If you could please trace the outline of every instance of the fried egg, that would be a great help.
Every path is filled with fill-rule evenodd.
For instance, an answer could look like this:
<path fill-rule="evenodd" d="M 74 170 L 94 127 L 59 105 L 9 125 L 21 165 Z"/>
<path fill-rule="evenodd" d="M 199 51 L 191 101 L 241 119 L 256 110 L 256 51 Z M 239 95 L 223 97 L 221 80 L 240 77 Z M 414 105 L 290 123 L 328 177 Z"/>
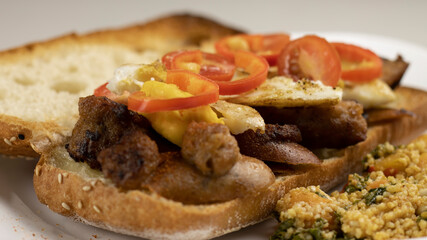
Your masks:
<path fill-rule="evenodd" d="M 230 102 L 252 106 L 263 106 L 286 107 L 294 107 L 311 106 L 335 104 L 341 101 L 342 97 L 342 89 L 339 87 L 334 87 L 326 86 L 319 81 L 303 80 L 294 81 L 293 79 L 281 76 L 277 76 L 267 80 L 256 89 L 239 95 L 227 96 L 221 98 Z"/>
<path fill-rule="evenodd" d="M 346 82 L 343 93 L 343 99 L 348 100 L 354 100 L 362 104 L 365 109 L 370 108 L 383 106 L 396 100 L 396 96 L 392 89 L 384 82 L 379 79 L 378 79 L 365 83 L 356 83 Z"/>

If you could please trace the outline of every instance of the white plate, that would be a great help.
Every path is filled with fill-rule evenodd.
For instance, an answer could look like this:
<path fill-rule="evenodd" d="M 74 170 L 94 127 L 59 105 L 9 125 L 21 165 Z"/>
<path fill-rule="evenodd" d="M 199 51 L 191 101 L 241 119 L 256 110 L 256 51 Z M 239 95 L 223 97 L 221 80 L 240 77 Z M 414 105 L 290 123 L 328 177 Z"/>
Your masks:
<path fill-rule="evenodd" d="M 52 212 L 45 206 L 38 202 L 32 186 L 32 176 L 36 161 L 29 161 L 22 159 L 11 159 L 0 156 L 0 239 L 38 239 L 42 240 L 49 239 L 117 239 L 128 240 L 136 238 L 114 233 L 75 222 Z M 403 79 L 403 84 L 409 86 L 420 88 L 427 90 L 427 49 L 410 43 L 384 37 L 371 35 L 352 33 L 317 33 L 331 41 L 341 41 L 355 44 L 369 48 L 382 56 L 393 59 L 397 54 L 401 54 L 405 60 L 410 61 L 410 66 Z M 243 239 L 254 240 L 267 239 L 274 231 L 276 223 L 271 219 L 267 221 L 219 238 L 220 240 Z M 304 33 L 295 33 L 292 37 L 300 36 Z"/>

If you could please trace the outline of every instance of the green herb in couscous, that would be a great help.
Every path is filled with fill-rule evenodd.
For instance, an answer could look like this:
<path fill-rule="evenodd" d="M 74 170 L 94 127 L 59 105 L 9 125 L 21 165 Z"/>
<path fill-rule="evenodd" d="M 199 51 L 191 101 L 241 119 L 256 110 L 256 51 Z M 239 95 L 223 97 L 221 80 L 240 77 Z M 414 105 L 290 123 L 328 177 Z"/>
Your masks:
<path fill-rule="evenodd" d="M 276 208 L 280 224 L 277 231 L 271 238 L 272 240 L 327 239 L 400 239 L 427 236 L 427 134 L 404 146 L 395 147 L 387 143 L 379 145 L 376 149 L 365 158 L 365 166 L 368 172 L 366 176 L 355 174 L 350 175 L 347 184 L 342 193 L 334 192 L 329 196 L 317 187 L 298 188 L 292 190 L 279 201 Z"/>

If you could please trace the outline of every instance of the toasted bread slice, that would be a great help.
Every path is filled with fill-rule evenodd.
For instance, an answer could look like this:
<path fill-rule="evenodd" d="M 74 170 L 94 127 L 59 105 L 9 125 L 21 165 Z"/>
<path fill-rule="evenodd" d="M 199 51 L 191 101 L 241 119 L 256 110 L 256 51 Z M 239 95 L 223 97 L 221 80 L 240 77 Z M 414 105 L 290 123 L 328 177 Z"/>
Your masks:
<path fill-rule="evenodd" d="M 407 142 L 424 131 L 427 127 L 427 93 L 422 91 L 403 87 L 399 87 L 395 90 L 398 97 L 397 107 L 403 107 L 416 114 L 416 117 L 406 117 L 369 128 L 368 133 L 368 138 L 364 141 L 341 150 L 328 151 L 328 156 L 320 166 L 286 168 L 281 175 L 277 175 L 275 183 L 266 190 L 257 194 L 221 203 L 202 205 L 187 205 L 167 199 L 155 194 L 142 191 L 121 191 L 103 177 L 102 173 L 91 169 L 86 164 L 74 162 L 68 155 L 62 144 L 41 149 L 41 158 L 35 170 L 34 183 L 36 193 L 40 201 L 48 206 L 51 210 L 95 226 L 118 232 L 147 238 L 162 239 L 202 239 L 211 238 L 222 235 L 261 221 L 268 217 L 273 210 L 278 199 L 291 188 L 312 185 L 319 185 L 326 191 L 344 181 L 349 173 L 362 170 L 362 158 L 380 143 L 388 141 L 394 144 L 399 144 Z"/>
<path fill-rule="evenodd" d="M 78 98 L 92 94 L 94 89 L 106 81 L 111 77 L 118 66 L 128 63 L 149 63 L 160 58 L 164 53 L 172 50 L 198 47 L 204 40 L 214 40 L 226 35 L 237 33 L 238 31 L 204 18 L 187 15 L 177 15 L 152 21 L 146 24 L 114 30 L 102 31 L 85 35 L 72 34 L 54 39 L 49 41 L 32 44 L 0 53 L 0 139 L 0 154 L 15 156 L 39 156 L 30 146 L 30 142 L 36 139 L 42 139 L 46 142 L 57 142 L 69 134 L 78 118 Z"/>

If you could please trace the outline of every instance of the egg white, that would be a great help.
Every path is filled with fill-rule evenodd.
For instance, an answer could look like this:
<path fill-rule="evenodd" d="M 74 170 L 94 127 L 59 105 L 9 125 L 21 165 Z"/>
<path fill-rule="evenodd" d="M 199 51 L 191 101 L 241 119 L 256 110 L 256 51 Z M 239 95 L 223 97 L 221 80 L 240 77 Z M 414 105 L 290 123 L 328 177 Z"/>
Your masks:
<path fill-rule="evenodd" d="M 378 79 L 365 83 L 358 83 L 346 82 L 343 93 L 343 99 L 348 100 L 354 100 L 362 104 L 365 109 L 370 108 L 380 107 L 390 103 L 396 100 L 396 96 L 392 89 L 384 82 L 379 79 Z"/>
<path fill-rule="evenodd" d="M 263 106 L 286 107 L 294 107 L 313 106 L 331 104 L 335 104 L 341 101 L 342 97 L 342 90 L 339 86 L 334 88 L 323 84 L 319 81 L 303 80 L 295 81 L 289 78 L 281 76 L 278 76 L 267 80 L 256 89 L 240 95 L 224 96 L 222 98 L 230 102 L 253 106 Z"/>

